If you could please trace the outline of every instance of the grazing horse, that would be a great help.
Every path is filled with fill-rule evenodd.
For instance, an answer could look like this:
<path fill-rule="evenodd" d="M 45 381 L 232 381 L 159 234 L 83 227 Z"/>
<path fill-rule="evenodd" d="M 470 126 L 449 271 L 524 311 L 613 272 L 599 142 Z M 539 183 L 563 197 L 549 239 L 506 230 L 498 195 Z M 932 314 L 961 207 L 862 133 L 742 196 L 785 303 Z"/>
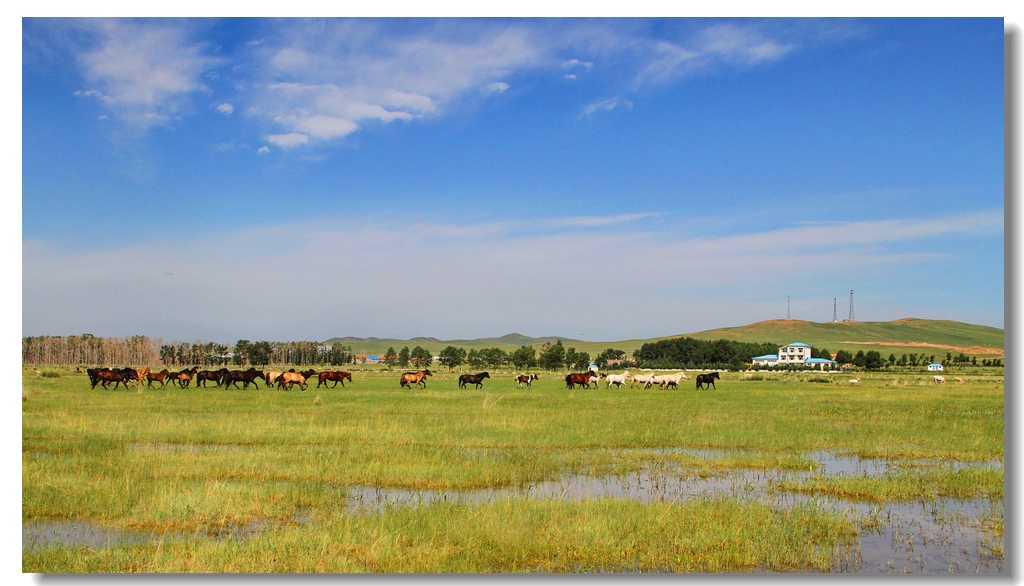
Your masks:
<path fill-rule="evenodd" d="M 300 372 L 285 372 L 280 374 L 275 380 L 278 384 L 278 390 L 283 390 L 286 384 L 289 390 L 297 383 L 304 392 L 308 387 L 307 380 L 317 373 L 313 368 L 308 370 Z"/>
<path fill-rule="evenodd" d="M 335 388 L 339 382 L 345 387 L 344 380 L 347 379 L 350 383 L 352 380 L 352 374 L 345 371 L 323 371 L 319 373 L 317 389 L 322 384 L 326 387 L 326 381 L 334 381 L 334 386 L 330 388 Z"/>
<path fill-rule="evenodd" d="M 933 378 L 933 382 L 936 383 L 941 384 L 945 384 L 946 381 L 944 376 L 939 375 L 935 375 Z"/>
<path fill-rule="evenodd" d="M 708 385 L 708 388 L 714 388 L 717 390 L 715 386 L 714 379 L 720 379 L 718 372 L 713 372 L 709 374 L 701 374 L 696 377 L 696 387 L 698 390 L 703 389 L 703 385 Z"/>
<path fill-rule="evenodd" d="M 517 386 L 521 388 L 522 384 L 526 384 L 527 389 L 531 388 L 531 384 L 533 380 L 538 380 L 539 376 L 535 374 L 528 375 L 520 375 L 516 376 L 514 380 L 517 384 Z"/>
<path fill-rule="evenodd" d="M 411 390 L 413 386 L 421 384 L 425 389 L 426 383 L 426 377 L 432 376 L 432 373 L 427 369 L 419 372 L 409 372 L 401 374 L 400 383 L 400 388 L 408 386 Z"/>
<path fill-rule="evenodd" d="M 482 381 L 486 378 L 490 378 L 488 372 L 482 372 L 474 375 L 466 374 L 459 376 L 458 383 L 459 388 L 467 388 L 467 383 L 475 384 L 477 389 L 482 388 Z"/>
<path fill-rule="evenodd" d="M 599 375 L 591 370 L 584 373 L 568 373 L 565 378 L 566 385 L 568 389 L 573 389 L 577 384 L 589 389 L 590 387 L 590 378 L 599 378 Z"/>
<path fill-rule="evenodd" d="M 220 386 L 222 378 L 230 371 L 226 368 L 222 368 L 215 371 L 206 370 L 197 372 L 195 379 L 197 387 L 199 387 L 201 383 L 204 388 L 208 380 L 211 380 L 215 382 L 216 386 Z"/>
<path fill-rule="evenodd" d="M 160 382 L 162 387 L 165 386 L 169 372 L 166 368 L 161 371 L 157 373 L 150 372 L 146 374 L 147 386 L 152 389 L 152 382 L 155 380 Z"/>
<path fill-rule="evenodd" d="M 266 374 L 252 367 L 245 371 L 229 371 L 223 375 L 222 380 L 225 388 L 233 387 L 237 388 L 236 383 L 240 381 L 243 383 L 243 389 L 247 389 L 250 383 L 254 385 L 257 390 L 259 389 L 256 379 L 261 378 L 266 381 Z"/>

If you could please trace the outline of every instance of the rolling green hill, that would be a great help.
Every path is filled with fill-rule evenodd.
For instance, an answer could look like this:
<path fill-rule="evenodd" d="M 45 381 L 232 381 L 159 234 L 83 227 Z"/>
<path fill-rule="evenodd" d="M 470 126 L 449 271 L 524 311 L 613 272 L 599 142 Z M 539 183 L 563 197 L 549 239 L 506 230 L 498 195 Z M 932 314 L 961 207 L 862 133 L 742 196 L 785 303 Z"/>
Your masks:
<path fill-rule="evenodd" d="M 464 340 L 443 340 L 421 337 L 406 340 L 374 338 L 332 338 L 324 343 L 341 343 L 351 347 L 356 354 L 382 354 L 391 346 L 398 352 L 403 346 L 422 346 L 435 355 L 448 345 L 470 349 L 498 347 L 508 352 L 528 343 L 535 347 L 561 339 L 563 344 L 594 355 L 608 348 L 620 349 L 630 354 L 645 343 L 681 336 L 703 339 L 725 339 L 746 342 L 771 342 L 781 345 L 800 341 L 834 353 L 843 348 L 851 352 L 877 350 L 885 356 L 915 353 L 935 356 L 939 360 L 947 353 L 984 357 L 1002 357 L 1004 353 L 1004 329 L 945 320 L 907 318 L 889 322 L 812 322 L 796 320 L 770 320 L 744 326 L 716 329 L 659 338 L 624 340 L 608 342 L 592 342 L 551 336 L 535 338 L 515 333 L 496 338 L 484 338 Z"/>

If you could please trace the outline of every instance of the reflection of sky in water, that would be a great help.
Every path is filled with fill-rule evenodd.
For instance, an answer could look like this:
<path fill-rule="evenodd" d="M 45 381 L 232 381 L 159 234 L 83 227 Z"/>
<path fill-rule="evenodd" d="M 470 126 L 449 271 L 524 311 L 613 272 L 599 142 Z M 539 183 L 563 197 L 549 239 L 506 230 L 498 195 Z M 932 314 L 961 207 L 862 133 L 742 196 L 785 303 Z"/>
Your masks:
<path fill-rule="evenodd" d="M 995 538 L 979 529 L 979 517 L 985 513 L 1003 517 L 1003 501 L 942 499 L 925 502 L 875 504 L 785 492 L 774 489 L 782 482 L 809 478 L 813 475 L 844 476 L 883 475 L 896 467 L 883 459 L 863 459 L 820 451 L 806 456 L 818 464 L 813 471 L 753 470 L 733 470 L 702 479 L 684 471 L 645 470 L 619 475 L 602 476 L 570 475 L 557 480 L 530 483 L 520 487 L 441 491 L 359 486 L 344 488 L 350 514 L 375 514 L 392 507 L 413 507 L 448 502 L 472 504 L 513 497 L 578 501 L 601 498 L 633 499 L 642 502 L 680 502 L 692 499 L 730 497 L 745 502 L 762 502 L 781 509 L 809 502 L 835 512 L 861 517 L 874 517 L 878 522 L 878 529 L 864 532 L 851 549 L 841 553 L 835 572 L 877 573 L 1002 573 L 1004 560 L 984 556 L 991 546 L 1003 547 Z M 184 537 L 179 535 L 150 535 L 112 530 L 81 522 L 50 521 L 23 524 L 23 550 L 61 544 L 98 548 Z M 190 536 L 201 539 L 246 539 L 275 528 L 280 523 L 257 520 L 240 527 L 231 526 Z M 726 450 L 682 449 L 665 450 L 711 458 L 737 454 Z M 957 469 L 972 466 L 1002 468 L 1000 461 L 978 464 L 944 463 Z M 923 465 L 936 462 L 914 462 Z"/>

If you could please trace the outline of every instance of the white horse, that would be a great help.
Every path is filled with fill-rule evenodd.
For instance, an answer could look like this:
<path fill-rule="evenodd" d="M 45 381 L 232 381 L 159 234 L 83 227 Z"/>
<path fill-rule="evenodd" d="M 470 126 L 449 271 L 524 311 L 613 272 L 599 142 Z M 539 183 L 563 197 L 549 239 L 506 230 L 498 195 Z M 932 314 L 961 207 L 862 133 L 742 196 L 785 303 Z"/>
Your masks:
<path fill-rule="evenodd" d="M 629 374 L 626 370 L 623 374 L 619 375 L 611 374 L 606 376 L 606 388 L 610 388 L 611 384 L 615 384 L 617 388 L 625 384 L 626 384 L 627 378 Z"/>
<path fill-rule="evenodd" d="M 653 383 L 653 379 L 655 375 L 651 374 L 640 374 L 638 375 L 634 375 L 631 380 L 630 387 L 632 389 L 634 385 L 641 386 L 646 389 L 651 387 Z"/>

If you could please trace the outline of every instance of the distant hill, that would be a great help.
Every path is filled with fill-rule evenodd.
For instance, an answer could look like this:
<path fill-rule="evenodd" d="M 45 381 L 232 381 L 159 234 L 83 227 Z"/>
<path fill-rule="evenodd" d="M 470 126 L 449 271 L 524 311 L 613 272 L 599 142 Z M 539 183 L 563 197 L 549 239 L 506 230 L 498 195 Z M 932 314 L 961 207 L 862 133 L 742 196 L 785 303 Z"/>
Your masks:
<path fill-rule="evenodd" d="M 834 352 L 844 348 L 854 353 L 858 350 L 881 350 L 885 356 L 894 352 L 898 357 L 902 353 L 933 354 L 944 357 L 945 353 L 985 356 L 1004 356 L 1004 329 L 952 321 L 906 318 L 888 322 L 828 322 L 822 323 L 797 320 L 770 320 L 744 326 L 708 330 L 685 335 L 700 339 L 724 339 L 748 342 L 772 342 L 780 344 L 802 342 Z"/>
<path fill-rule="evenodd" d="M 631 353 L 646 343 L 677 337 L 691 337 L 701 339 L 723 339 L 747 342 L 769 342 L 781 345 L 800 341 L 835 354 L 840 348 L 851 352 L 877 350 L 886 357 L 891 353 L 898 357 L 905 353 L 932 355 L 941 360 L 948 353 L 983 357 L 1002 357 L 1004 353 L 1004 329 L 945 320 L 907 318 L 888 322 L 812 322 L 797 320 L 772 320 L 746 325 L 657 338 L 624 340 L 608 342 L 593 342 L 555 336 L 531 337 L 514 332 L 497 338 L 442 340 L 431 337 L 418 337 L 407 340 L 397 339 L 342 337 L 331 338 L 323 343 L 341 343 L 351 347 L 356 354 L 382 354 L 391 346 L 397 351 L 406 345 L 411 348 L 420 345 L 435 355 L 448 345 L 469 349 L 498 347 L 509 352 L 523 345 L 532 345 L 536 348 L 545 343 L 554 343 L 560 339 L 565 346 L 596 355 L 609 347 Z"/>

